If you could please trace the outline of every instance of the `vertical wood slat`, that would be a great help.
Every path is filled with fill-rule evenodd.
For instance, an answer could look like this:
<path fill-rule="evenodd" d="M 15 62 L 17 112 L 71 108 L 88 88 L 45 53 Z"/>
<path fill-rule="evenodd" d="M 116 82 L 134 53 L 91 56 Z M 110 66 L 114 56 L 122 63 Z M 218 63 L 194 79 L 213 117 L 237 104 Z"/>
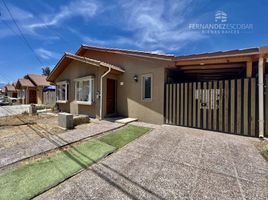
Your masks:
<path fill-rule="evenodd" d="M 229 130 L 229 118 L 228 114 L 229 106 L 229 82 L 230 81 L 226 80 L 224 82 L 224 132 L 228 132 Z"/>
<path fill-rule="evenodd" d="M 184 91 L 184 85 L 182 82 L 180 85 L 180 100 L 181 98 L 180 104 L 181 108 L 180 106 L 180 125 L 183 125 L 183 121 L 184 109 L 184 95 L 183 97 Z"/>
<path fill-rule="evenodd" d="M 177 84 L 176 87 L 177 91 L 176 95 L 177 93 L 177 102 L 176 117 L 177 115 L 176 121 L 176 125 L 179 125 L 180 123 L 180 84 Z"/>
<path fill-rule="evenodd" d="M 213 99 L 213 130 L 217 130 L 217 81 L 213 81 L 213 92 L 214 90 L 213 94 L 214 96 Z"/>
<path fill-rule="evenodd" d="M 241 90 L 242 92 L 241 88 L 242 90 L 241 83 L 241 79 L 238 79 L 237 82 L 237 96 L 236 101 L 237 99 L 236 112 L 236 132 L 237 134 L 241 134 L 241 109 L 242 105 Z"/>
<path fill-rule="evenodd" d="M 231 85 L 230 100 L 230 108 L 231 106 L 230 111 L 230 132 L 233 133 L 235 132 L 235 80 L 231 80 Z"/>
<path fill-rule="evenodd" d="M 268 135 L 268 74 L 266 74 L 265 79 L 266 86 L 265 89 L 265 131 L 267 137 Z"/>
<path fill-rule="evenodd" d="M 203 84 L 203 103 L 202 101 L 203 105 L 202 107 L 203 109 L 203 128 L 206 129 L 207 129 L 207 84 L 205 81 Z"/>
<path fill-rule="evenodd" d="M 193 127 L 196 127 L 196 82 L 194 82 L 193 85 Z"/>
<path fill-rule="evenodd" d="M 212 108 L 211 110 L 212 102 L 212 91 L 211 93 L 212 89 L 212 82 L 209 82 L 208 85 L 208 99 L 207 97 L 208 101 L 208 129 L 211 130 L 212 128 L 211 118 L 212 116 Z"/>
<path fill-rule="evenodd" d="M 174 123 L 171 123 L 175 125 L 176 123 L 176 106 L 177 108 L 176 101 L 176 84 L 173 84 L 173 92 L 172 90 L 173 94 L 173 106 L 172 110 L 173 116 L 172 122 Z"/>
<path fill-rule="evenodd" d="M 219 131 L 223 131 L 223 81 L 219 81 L 220 96 L 219 99 Z"/>
<path fill-rule="evenodd" d="M 255 102 L 256 96 L 256 80 L 255 78 L 251 78 L 251 82 L 250 86 L 251 84 L 250 100 L 250 110 L 251 114 L 250 119 L 250 125 L 251 129 L 250 130 L 251 136 L 255 136 L 256 134 L 256 128 L 255 119 L 256 121 L 255 117 L 256 109 L 255 105 L 256 106 Z"/>
<path fill-rule="evenodd" d="M 184 113 L 184 126 L 187 126 L 188 122 L 188 83 L 185 83 L 184 86 L 184 96 L 185 100 L 184 105 L 185 112 Z"/>
<path fill-rule="evenodd" d="M 166 105 L 165 110 L 166 108 L 165 113 L 166 111 L 165 116 L 166 120 L 166 124 L 168 124 L 169 120 L 169 86 L 170 85 L 166 84 L 166 103 L 165 107 Z"/>
<path fill-rule="evenodd" d="M 201 108 L 200 106 L 202 98 L 201 89 L 201 84 L 202 83 L 198 82 L 198 94 L 197 109 L 197 127 L 200 128 L 201 128 L 201 114 L 200 110 Z"/>
<path fill-rule="evenodd" d="M 173 112 L 172 108 L 173 104 L 172 103 L 173 97 L 172 88 L 172 84 L 169 84 L 169 124 L 172 124 L 173 115 L 172 117 Z"/>
<path fill-rule="evenodd" d="M 188 107 L 189 111 L 188 109 L 189 112 L 188 117 L 188 126 L 190 126 L 191 128 L 192 124 L 192 83 L 189 83 L 188 92 L 189 97 L 188 104 L 189 105 Z"/>
<path fill-rule="evenodd" d="M 244 88 L 243 93 L 244 91 L 243 100 L 243 112 L 244 110 L 243 119 L 243 129 L 244 127 L 243 131 L 244 135 L 248 135 L 248 94 L 249 86 L 248 88 L 249 84 L 249 79 L 244 79 Z"/>

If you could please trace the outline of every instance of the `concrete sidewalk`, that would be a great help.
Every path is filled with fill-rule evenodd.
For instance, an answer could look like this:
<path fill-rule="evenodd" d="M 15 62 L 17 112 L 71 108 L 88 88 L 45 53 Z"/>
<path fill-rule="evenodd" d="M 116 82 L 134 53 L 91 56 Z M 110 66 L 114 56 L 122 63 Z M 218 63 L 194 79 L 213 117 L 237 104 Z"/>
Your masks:
<path fill-rule="evenodd" d="M 0 169 L 6 166 L 19 161 L 39 154 L 44 152 L 58 148 L 70 143 L 76 142 L 89 137 L 118 128 L 125 125 L 117 123 L 114 123 L 104 120 L 96 122 L 91 126 L 86 129 L 79 129 L 71 130 L 61 134 L 57 135 L 52 135 L 47 132 L 36 132 L 36 134 L 39 134 L 42 139 L 39 140 L 32 143 L 21 144 L 11 148 L 0 149 Z"/>
<path fill-rule="evenodd" d="M 11 106 L 0 106 L 0 117 L 2 117 L 21 114 L 24 112 L 29 112 L 30 105 L 13 105 Z"/>
<path fill-rule="evenodd" d="M 268 166 L 266 162 L 259 154 L 253 144 L 257 139 L 187 128 L 171 126 L 150 126 L 155 128 L 154 130 L 131 143 L 122 149 L 77 175 L 54 188 L 39 196 L 35 199 L 53 199 L 57 200 L 88 199 L 195 199 L 214 199 L 228 200 L 232 199 L 237 200 L 253 199 L 264 200 L 268 200 Z M 135 122 L 134 125 L 149 126 L 143 123 Z"/>

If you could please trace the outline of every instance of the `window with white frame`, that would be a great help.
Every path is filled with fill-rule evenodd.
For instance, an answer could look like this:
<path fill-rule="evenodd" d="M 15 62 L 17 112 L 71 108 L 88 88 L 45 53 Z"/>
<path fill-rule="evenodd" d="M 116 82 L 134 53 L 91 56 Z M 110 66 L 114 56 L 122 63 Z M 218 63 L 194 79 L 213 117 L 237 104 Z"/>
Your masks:
<path fill-rule="evenodd" d="M 24 99 L 25 97 L 25 89 L 22 89 L 18 91 L 18 98 Z"/>
<path fill-rule="evenodd" d="M 86 77 L 75 79 L 75 97 L 77 102 L 79 102 L 91 104 L 94 102 L 94 78 L 93 76 L 90 76 Z"/>
<path fill-rule="evenodd" d="M 66 102 L 68 99 L 68 95 L 67 88 L 68 90 L 68 85 L 67 81 L 62 81 L 64 82 L 58 82 L 56 85 L 56 94 L 57 102 Z"/>
<path fill-rule="evenodd" d="M 145 74 L 147 75 L 142 75 L 142 100 L 147 101 L 151 101 L 152 99 L 152 81 L 153 77 L 152 74 Z"/>

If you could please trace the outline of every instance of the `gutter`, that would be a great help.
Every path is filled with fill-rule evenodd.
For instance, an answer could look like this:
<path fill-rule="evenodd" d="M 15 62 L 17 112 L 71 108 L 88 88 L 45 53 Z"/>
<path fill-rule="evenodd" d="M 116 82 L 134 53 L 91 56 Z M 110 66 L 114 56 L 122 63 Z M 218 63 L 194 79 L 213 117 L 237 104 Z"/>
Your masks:
<path fill-rule="evenodd" d="M 102 120 L 103 106 L 103 78 L 111 72 L 111 67 L 109 67 L 109 69 L 101 76 L 100 83 L 100 108 L 99 119 Z"/>
<path fill-rule="evenodd" d="M 263 80 L 264 76 L 264 59 L 262 56 L 259 58 L 258 69 L 258 81 L 259 99 L 259 137 L 262 138 L 264 137 L 264 88 L 264 84 Z"/>

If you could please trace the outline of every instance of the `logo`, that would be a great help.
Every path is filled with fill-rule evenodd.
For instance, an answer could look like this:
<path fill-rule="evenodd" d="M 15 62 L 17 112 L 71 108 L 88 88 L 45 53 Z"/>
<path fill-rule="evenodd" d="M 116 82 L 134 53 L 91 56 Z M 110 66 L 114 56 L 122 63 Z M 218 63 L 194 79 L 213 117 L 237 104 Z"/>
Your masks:
<path fill-rule="evenodd" d="M 216 11 L 215 16 L 215 22 L 219 22 L 223 23 L 227 22 L 227 14 L 225 12 L 221 11 Z"/>
<path fill-rule="evenodd" d="M 231 21 L 228 17 L 227 13 L 223 11 L 219 10 L 215 12 L 214 19 L 215 22 L 213 23 L 199 23 L 189 24 L 189 26 L 188 28 L 192 31 L 197 31 L 202 33 L 203 34 L 218 34 L 216 35 L 223 34 L 236 34 L 247 33 L 251 33 L 253 29 L 253 24 L 245 23 L 227 23 L 227 19 L 229 21 Z"/>

